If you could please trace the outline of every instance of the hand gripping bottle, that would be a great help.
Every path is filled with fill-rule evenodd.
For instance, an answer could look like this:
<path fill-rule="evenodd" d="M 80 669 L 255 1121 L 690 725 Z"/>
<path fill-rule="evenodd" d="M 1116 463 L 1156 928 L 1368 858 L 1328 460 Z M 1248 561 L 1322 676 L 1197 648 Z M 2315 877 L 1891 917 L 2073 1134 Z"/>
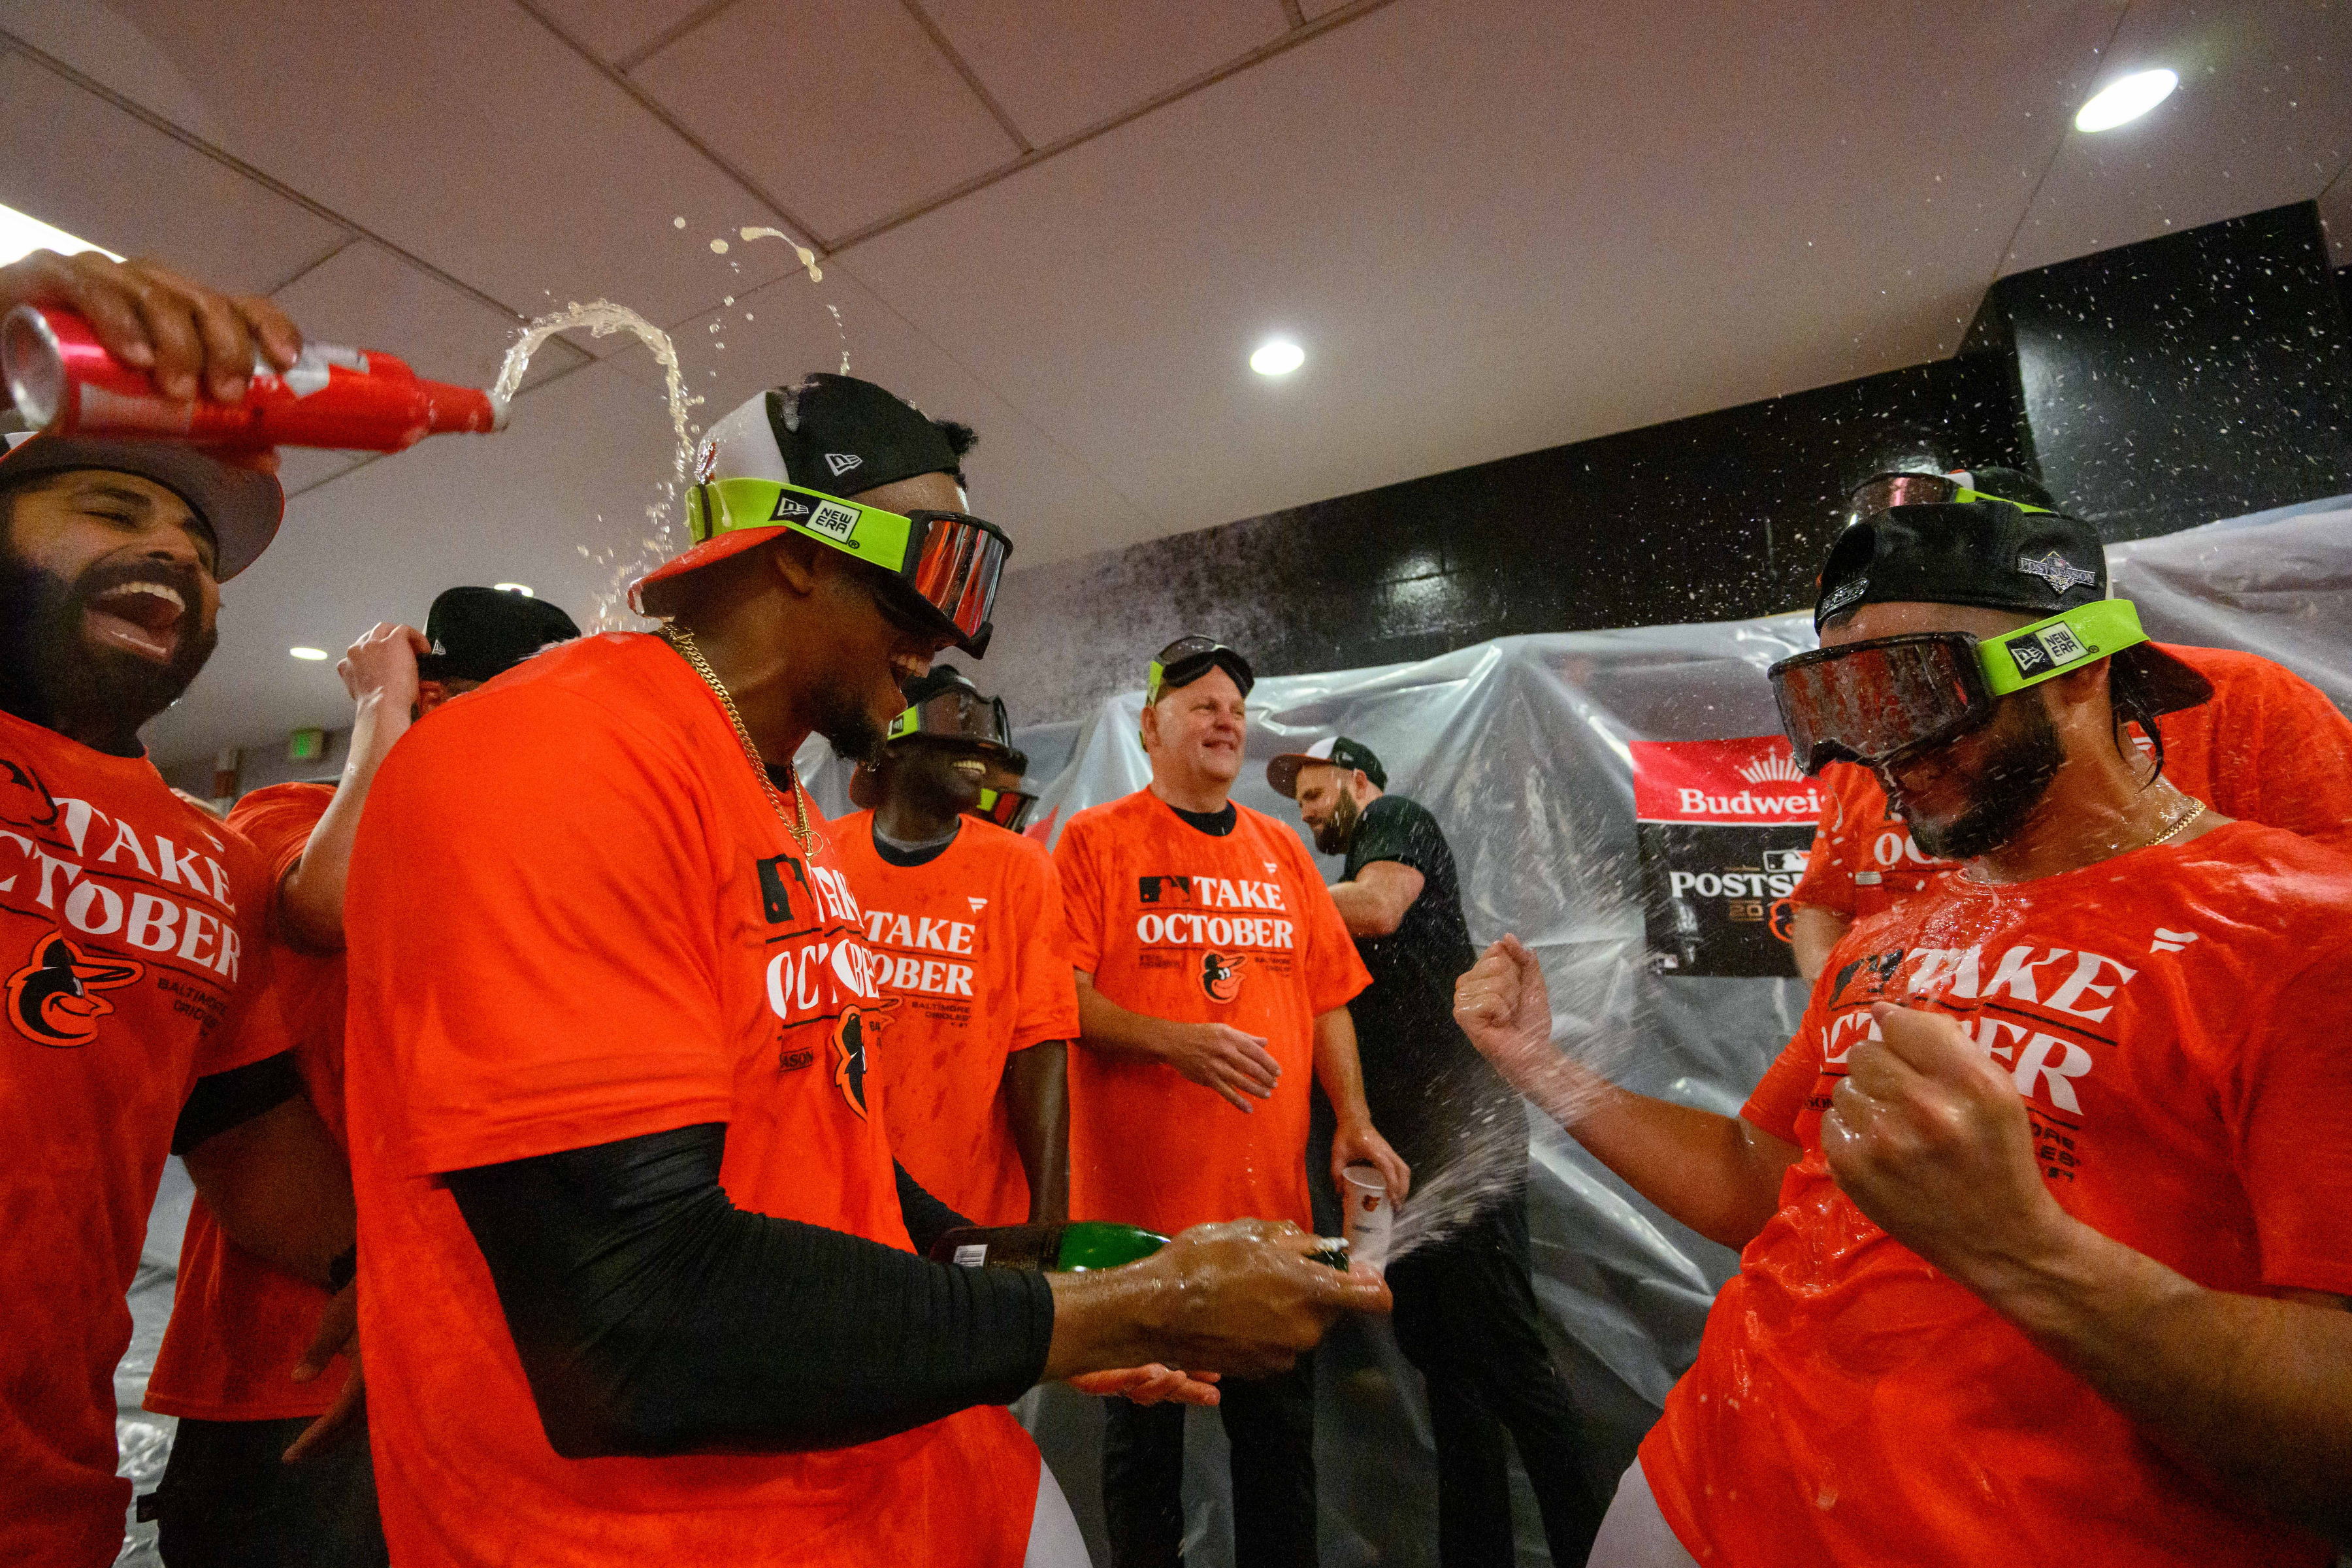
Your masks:
<path fill-rule="evenodd" d="M 297 364 L 281 374 L 258 358 L 246 397 L 237 403 L 166 398 L 146 373 L 114 360 L 82 317 L 59 308 L 19 305 L 0 321 L 0 367 L 18 411 L 31 426 L 56 434 L 158 438 L 243 448 L 290 446 L 394 452 L 432 433 L 502 431 L 508 405 L 487 392 L 419 378 L 403 360 L 379 353 L 307 342 Z"/>

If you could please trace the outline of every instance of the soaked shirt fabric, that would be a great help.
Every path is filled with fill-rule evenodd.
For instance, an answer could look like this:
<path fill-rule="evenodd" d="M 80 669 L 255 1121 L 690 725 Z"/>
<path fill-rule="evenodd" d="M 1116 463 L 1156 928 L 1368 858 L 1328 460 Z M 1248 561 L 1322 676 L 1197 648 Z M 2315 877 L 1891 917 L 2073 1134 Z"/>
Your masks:
<path fill-rule="evenodd" d="M 2327 1564 L 2331 1550 L 2192 1477 L 2003 1318 L 1872 1224 L 1833 1184 L 1821 1148 L 1820 1123 L 1853 1042 L 1874 1032 L 1873 1001 L 1917 1001 L 1957 1017 L 2011 1074 L 2024 1099 L 2045 1185 L 2074 1217 L 2209 1289 L 2261 1296 L 2289 1289 L 2352 1294 L 2352 1055 L 2341 1047 L 2342 1021 L 2352 1015 L 2352 860 L 2282 830 L 2240 823 L 2056 876 L 1997 889 L 1955 876 L 1848 931 L 1833 951 L 1797 1034 L 1741 1113 L 1801 1150 L 1769 1220 L 1710 1311 L 1700 1352 L 1640 1453 L 1649 1484 L 1683 1543 L 1703 1563 L 1884 1563 L 1893 1542 L 1909 1564 L 2043 1563 L 2166 1568 L 2228 1563 Z"/>
<path fill-rule="evenodd" d="M 2215 689 L 2206 704 L 2162 715 L 2157 722 L 2164 742 L 2164 779 L 2229 817 L 2284 828 L 2352 855 L 2352 725 L 2318 689 L 2273 661 L 2234 650 L 2159 645 L 2202 673 Z M 1832 795 L 1791 903 L 1821 908 L 1852 919 L 1873 915 L 1927 888 L 1955 865 L 1923 854 L 1868 768 L 1835 763 L 1823 771 L 1821 783 Z"/>
<path fill-rule="evenodd" d="M 421 723 L 393 752 L 373 784 L 352 863 L 348 904 L 350 1132 L 360 1221 L 361 1298 L 378 1490 L 394 1559 L 406 1565 L 730 1563 L 736 1564 L 1018 1563 L 1029 1531 L 1041 1460 L 1005 1409 L 978 1408 L 866 1445 L 826 1452 L 562 1459 L 549 1446 L 486 1264 L 439 1173 L 722 1121 L 729 1125 L 720 1182 L 735 1205 L 908 1249 L 886 1128 L 868 1108 L 865 1021 L 897 1005 L 877 988 L 859 906 L 824 841 L 804 854 L 769 804 L 716 697 L 659 638 L 619 634 L 585 637 L 540 656 Z"/>
<path fill-rule="evenodd" d="M 180 1256 L 173 1310 L 148 1387 L 144 1408 L 167 1415 L 216 1421 L 274 1420 L 325 1414 L 345 1383 L 349 1358 L 339 1355 L 315 1381 L 296 1384 L 289 1374 L 315 1332 L 331 1294 L 229 1243 L 200 1194 L 193 1201 Z M 342 955 L 305 953 L 289 945 L 273 930 L 268 983 L 256 996 L 242 1026 L 258 1058 L 290 1050 L 309 1100 L 340 1146 L 344 1136 L 342 1059 L 345 995 Z M 334 795 L 331 785 L 290 783 L 253 791 L 239 798 L 227 821 L 263 857 L 272 889 L 281 887 Z"/>
<path fill-rule="evenodd" d="M 1167 1065 L 1081 1047 L 1070 1054 L 1071 1217 L 1129 1223 L 1171 1235 L 1192 1225 L 1247 1216 L 1314 1227 L 1305 1172 L 1317 1016 L 1349 1004 L 1370 978 L 1299 837 L 1270 816 L 1234 804 L 1232 830 L 1220 835 L 1189 822 L 1147 789 L 1073 816 L 1054 852 L 1070 931 L 1070 960 L 1108 1000 L 1138 1014 L 1178 1022 L 1220 1022 L 1263 1037 L 1282 1071 L 1273 1096 L 1244 1113 Z"/>
<path fill-rule="evenodd" d="M 267 976 L 271 883 L 260 858 L 243 839 L 173 794 L 149 759 L 110 756 L 0 712 L 0 966 L 6 1012 L 0 1040 L 0 1283 L 8 1302 L 0 1341 L 0 1563 L 75 1568 L 112 1563 L 121 1548 L 131 1483 L 117 1478 L 113 1373 L 132 1334 L 127 1301 L 176 1121 L 195 1081 L 275 1053 L 237 1026 L 253 988 Z"/>
<path fill-rule="evenodd" d="M 1027 1220 L 1031 1199 L 1002 1087 L 1008 1058 L 1039 1044 L 1077 1037 L 1076 1000 L 1055 873 L 1042 845 L 988 823 L 964 817 L 942 848 L 908 855 L 877 844 L 870 811 L 844 819 L 832 832 L 835 854 L 861 904 L 877 989 L 898 1005 L 868 1023 L 869 1092 L 878 1096 L 897 1158 L 925 1190 L 979 1225 L 1018 1225 Z"/>

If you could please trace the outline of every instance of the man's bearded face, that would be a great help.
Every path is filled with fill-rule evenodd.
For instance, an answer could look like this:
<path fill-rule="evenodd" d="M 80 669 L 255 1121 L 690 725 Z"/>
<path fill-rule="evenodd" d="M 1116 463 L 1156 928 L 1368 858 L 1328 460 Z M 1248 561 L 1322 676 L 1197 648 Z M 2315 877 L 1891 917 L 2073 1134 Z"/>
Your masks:
<path fill-rule="evenodd" d="M 1924 757 L 1882 771 L 1881 781 L 1921 850 L 1943 859 L 1967 859 L 1990 852 L 2012 840 L 2024 826 L 2066 760 L 2063 745 L 2038 689 L 2028 689 L 2007 697 L 1990 723 Z"/>
<path fill-rule="evenodd" d="M 1345 853 L 1350 842 L 1361 812 L 1351 792 L 1343 784 L 1338 790 L 1328 814 L 1314 829 L 1317 847 L 1323 854 L 1331 855 Z"/>
<path fill-rule="evenodd" d="M 154 492 L 155 510 L 185 506 L 161 487 L 129 476 L 109 476 L 95 487 L 72 475 L 0 500 L 10 524 L 0 533 L 0 707 L 40 724 L 107 719 L 133 731 L 175 701 L 201 670 L 216 644 L 217 588 L 195 552 L 184 546 L 153 550 L 129 532 L 131 509 L 111 498 L 139 488 Z M 158 522 L 147 530 L 169 529 L 177 536 L 177 525 Z"/>

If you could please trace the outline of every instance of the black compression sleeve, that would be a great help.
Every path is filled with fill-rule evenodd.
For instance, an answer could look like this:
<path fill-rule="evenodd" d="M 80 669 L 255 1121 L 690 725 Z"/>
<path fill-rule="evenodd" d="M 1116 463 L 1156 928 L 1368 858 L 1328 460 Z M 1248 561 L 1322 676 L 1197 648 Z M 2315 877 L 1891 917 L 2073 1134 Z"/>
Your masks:
<path fill-rule="evenodd" d="M 935 1242 L 948 1231 L 973 1226 L 974 1222 L 959 1214 L 923 1187 L 894 1159 L 894 1170 L 903 1220 L 918 1254 L 928 1255 Z"/>
<path fill-rule="evenodd" d="M 1010 1402 L 1039 1378 L 1052 1335 L 1053 1293 L 1043 1277 L 1015 1271 L 950 1268 L 843 1233 L 736 1209 L 718 1183 L 727 1128 L 716 1122 L 447 1174 L 446 1182 L 487 1262 L 551 1446 L 566 1458 L 707 1451 L 798 1451 L 854 1446 L 926 1424 L 969 1406 Z"/>
<path fill-rule="evenodd" d="M 242 1124 L 301 1094 L 303 1087 L 289 1050 L 248 1065 L 197 1079 L 183 1106 L 169 1146 L 172 1153 L 184 1155 L 209 1139 Z"/>

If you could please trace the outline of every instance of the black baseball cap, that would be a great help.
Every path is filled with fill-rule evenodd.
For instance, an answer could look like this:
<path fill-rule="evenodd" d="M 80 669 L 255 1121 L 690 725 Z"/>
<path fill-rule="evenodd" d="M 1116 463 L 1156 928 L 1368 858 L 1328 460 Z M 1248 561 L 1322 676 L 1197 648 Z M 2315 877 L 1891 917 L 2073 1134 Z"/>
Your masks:
<path fill-rule="evenodd" d="M 1369 747 L 1348 738 L 1334 736 L 1314 743 L 1304 752 L 1283 753 L 1270 760 L 1266 771 L 1267 783 L 1278 794 L 1295 800 L 1297 774 L 1307 765 L 1329 764 L 1346 772 L 1362 771 L 1375 787 L 1385 789 L 1388 776 L 1376 755 Z"/>
<path fill-rule="evenodd" d="M 2017 611 L 2040 619 L 2107 597 L 2110 584 L 2102 541 L 2090 523 L 2058 510 L 1963 490 L 1976 500 L 1896 505 L 1860 517 L 1838 535 L 1822 572 L 1814 616 L 1815 627 L 1871 603 L 1910 602 L 1970 605 Z M 2200 673 L 2151 644 L 2138 644 L 2112 657 L 2138 678 L 2156 714 L 2193 706 L 2210 699 L 2212 687 Z"/>
<path fill-rule="evenodd" d="M 432 651 L 417 659 L 420 679 L 488 680 L 550 646 L 581 637 L 581 630 L 567 613 L 555 605 L 509 590 L 478 586 L 456 586 L 444 591 L 432 603 L 424 630 Z"/>

